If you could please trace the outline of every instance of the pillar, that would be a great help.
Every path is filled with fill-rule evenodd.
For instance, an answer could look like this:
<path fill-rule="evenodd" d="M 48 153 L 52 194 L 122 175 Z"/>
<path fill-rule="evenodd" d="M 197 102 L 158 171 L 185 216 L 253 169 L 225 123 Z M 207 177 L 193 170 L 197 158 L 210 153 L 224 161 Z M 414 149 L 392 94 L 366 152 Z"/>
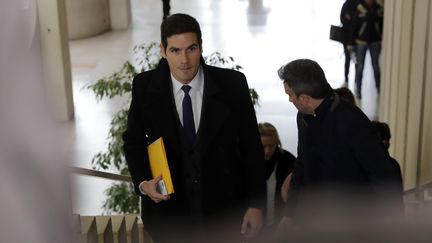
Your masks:
<path fill-rule="evenodd" d="M 71 68 L 66 17 L 65 4 L 65 0 L 38 0 L 38 15 L 40 35 L 42 63 L 46 88 L 45 89 L 55 116 L 58 120 L 65 121 L 73 119 L 74 115 L 74 111 L 72 89 L 72 85 Z"/>
<path fill-rule="evenodd" d="M 432 141 L 432 130 L 430 126 L 432 119 L 432 67 L 432 51 L 432 3 L 428 0 L 395 0 L 385 2 L 383 51 L 382 56 L 382 93 L 380 99 L 380 120 L 388 122 L 393 135 L 390 153 L 399 161 L 404 179 L 404 189 L 410 189 L 432 181 L 432 149 L 430 145 Z"/>

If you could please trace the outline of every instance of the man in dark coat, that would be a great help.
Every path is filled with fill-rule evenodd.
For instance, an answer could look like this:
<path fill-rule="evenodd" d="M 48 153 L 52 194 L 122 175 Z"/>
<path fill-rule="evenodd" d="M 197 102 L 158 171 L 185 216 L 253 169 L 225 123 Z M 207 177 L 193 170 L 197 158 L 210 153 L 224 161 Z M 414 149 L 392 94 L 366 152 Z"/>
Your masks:
<path fill-rule="evenodd" d="M 295 105 L 299 112 L 297 116 L 298 134 L 298 154 L 288 195 L 289 195 L 281 225 L 288 225 L 296 222 L 303 226 L 314 227 L 344 227 L 355 224 L 370 225 L 374 223 L 401 215 L 401 195 L 398 187 L 397 176 L 393 169 L 389 155 L 376 136 L 370 121 L 361 110 L 354 105 L 348 103 L 338 97 L 329 85 L 321 68 L 314 60 L 300 59 L 291 62 L 279 69 L 279 76 L 284 82 L 285 90 L 291 102 Z"/>
<path fill-rule="evenodd" d="M 124 150 L 136 192 L 142 195 L 142 217 L 145 226 L 156 242 L 191 242 L 228 241 L 243 237 L 252 237 L 261 229 L 263 222 L 262 210 L 265 206 L 265 176 L 264 157 L 254 110 L 245 76 L 240 72 L 205 65 L 202 55 L 202 42 L 199 24 L 193 17 L 183 14 L 175 14 L 166 18 L 161 25 L 161 50 L 163 58 L 156 69 L 137 75 L 133 82 L 132 100 L 129 113 L 127 130 L 124 134 Z M 153 178 L 150 171 L 146 146 L 160 137 L 163 139 L 175 192 L 170 195 L 162 195 L 156 189 L 156 184 L 162 177 Z"/>

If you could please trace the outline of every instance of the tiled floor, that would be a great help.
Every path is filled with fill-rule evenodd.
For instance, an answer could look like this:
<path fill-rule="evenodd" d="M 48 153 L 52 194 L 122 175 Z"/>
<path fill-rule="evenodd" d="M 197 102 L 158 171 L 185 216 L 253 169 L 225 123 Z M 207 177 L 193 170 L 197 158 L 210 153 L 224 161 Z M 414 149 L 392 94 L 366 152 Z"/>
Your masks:
<path fill-rule="evenodd" d="M 200 22 L 203 34 L 203 43 L 204 55 L 217 51 L 227 56 L 232 56 L 244 69 L 250 87 L 255 88 L 260 96 L 260 106 L 256 107 L 258 120 L 273 123 L 279 131 L 284 148 L 296 154 L 297 136 L 295 120 L 296 108 L 290 103 L 276 72 L 281 65 L 298 58 L 310 58 L 318 61 L 326 73 L 327 79 L 335 89 L 343 84 L 343 50 L 341 44 L 328 40 L 330 24 L 339 24 L 339 13 L 343 0 L 324 1 L 320 0 L 304 0 L 300 1 L 282 0 L 173 0 L 171 13 L 182 12 L 193 15 Z M 127 60 L 132 58 L 132 47 L 137 44 L 159 41 L 159 27 L 162 17 L 162 0 L 132 0 L 133 16 L 133 23 L 129 30 L 113 31 L 94 37 L 70 42 L 76 120 L 63 125 L 73 165 L 89 168 L 91 159 L 94 154 L 105 149 L 105 141 L 111 117 L 126 101 L 122 99 L 97 102 L 90 91 L 83 89 L 84 85 L 117 70 Z M 74 213 L 95 215 L 102 213 L 100 208 L 103 198 L 103 191 L 111 181 L 84 176 L 73 176 L 74 206 Z M 364 74 L 363 101 L 362 108 L 370 118 L 377 117 L 377 97 L 368 55 Z M 354 67 L 352 63 L 349 87 L 353 90 Z"/>

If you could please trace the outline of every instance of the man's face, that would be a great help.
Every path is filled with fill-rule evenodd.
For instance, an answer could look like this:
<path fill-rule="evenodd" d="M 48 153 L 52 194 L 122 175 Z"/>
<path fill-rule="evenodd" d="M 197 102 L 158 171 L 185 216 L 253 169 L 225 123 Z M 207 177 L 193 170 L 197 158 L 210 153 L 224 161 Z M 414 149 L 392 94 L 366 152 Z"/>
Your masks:
<path fill-rule="evenodd" d="M 270 136 L 261 136 L 261 140 L 264 150 L 265 159 L 266 161 L 271 159 L 274 154 L 277 147 L 277 143 L 276 139 Z"/>
<path fill-rule="evenodd" d="M 171 73 L 176 79 L 184 84 L 189 83 L 195 76 L 197 74 L 200 63 L 201 52 L 202 52 L 196 33 L 189 32 L 191 33 L 184 33 L 171 36 L 167 38 L 167 46 L 165 50 L 161 44 L 162 56 L 167 59 Z"/>
<path fill-rule="evenodd" d="M 286 82 L 284 82 L 285 93 L 289 96 L 289 101 L 294 104 L 294 106 L 299 110 L 297 111 L 302 112 L 303 107 L 301 103 L 300 97 L 296 95 L 292 89 L 290 88 Z"/>

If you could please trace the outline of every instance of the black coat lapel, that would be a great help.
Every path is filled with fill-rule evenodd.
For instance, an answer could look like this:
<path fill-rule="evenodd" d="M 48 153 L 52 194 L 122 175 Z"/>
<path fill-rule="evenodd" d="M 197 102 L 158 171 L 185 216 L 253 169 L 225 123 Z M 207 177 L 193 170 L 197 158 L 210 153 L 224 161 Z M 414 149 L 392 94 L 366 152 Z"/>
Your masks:
<path fill-rule="evenodd" d="M 162 59 L 156 71 L 154 80 L 148 90 L 149 98 L 155 106 L 150 108 L 154 114 L 148 114 L 155 117 L 157 124 L 160 124 L 161 133 L 164 135 L 164 140 L 170 141 L 173 145 L 177 155 L 182 155 L 181 146 L 175 146 L 181 144 L 182 138 L 181 125 L 176 108 L 172 90 L 172 86 L 169 68 L 165 59 Z M 211 67 L 206 65 L 201 58 L 201 64 L 203 68 L 204 76 L 204 89 L 202 106 L 201 111 L 201 117 L 194 146 L 194 149 L 202 152 L 205 151 L 209 143 L 217 134 L 231 111 L 230 104 L 225 95 L 224 91 L 220 86 L 213 73 Z"/>
<path fill-rule="evenodd" d="M 155 74 L 154 80 L 148 90 L 149 99 L 153 105 L 150 109 L 152 114 L 148 114 L 155 118 L 155 123 L 159 127 L 160 133 L 166 144 L 171 144 L 177 155 L 181 155 L 180 141 L 179 125 L 180 123 L 173 96 L 171 79 L 168 64 L 164 58 L 160 62 Z"/>
<path fill-rule="evenodd" d="M 215 76 L 212 74 L 212 70 L 207 65 L 203 64 L 204 78 L 204 90 L 202 107 L 201 112 L 201 118 L 197 138 L 195 145 L 200 145 L 199 151 L 203 152 L 205 151 L 209 143 L 212 139 L 217 133 L 229 114 L 231 109 L 228 101 L 224 95 L 224 91 L 218 84 L 218 80 L 214 79 Z"/>

